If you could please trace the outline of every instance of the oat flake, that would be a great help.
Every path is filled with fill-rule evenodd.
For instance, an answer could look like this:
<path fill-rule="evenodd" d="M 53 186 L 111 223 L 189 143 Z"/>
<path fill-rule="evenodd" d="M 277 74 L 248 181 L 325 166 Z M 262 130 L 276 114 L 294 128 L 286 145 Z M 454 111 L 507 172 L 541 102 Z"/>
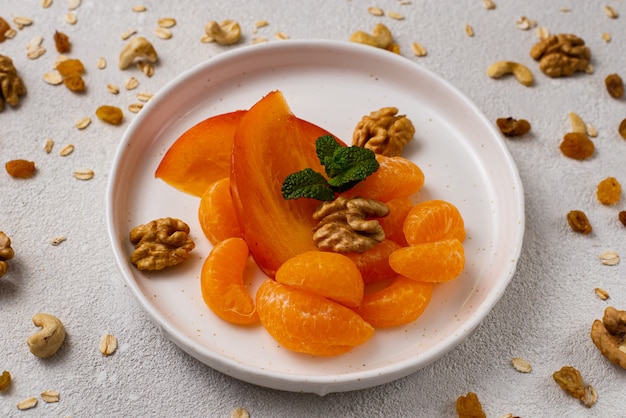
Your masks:
<path fill-rule="evenodd" d="M 51 85 L 58 85 L 62 83 L 63 82 L 63 78 L 59 72 L 55 70 L 51 72 L 47 72 L 43 74 L 43 78 L 45 82 Z"/>
<path fill-rule="evenodd" d="M 601 253 L 599 257 L 602 263 L 602 264 L 611 266 L 616 265 L 619 263 L 620 259 L 619 260 L 619 255 L 614 251 L 609 250 L 602 253 Z"/>
<path fill-rule="evenodd" d="M 69 144 L 65 146 L 59 151 L 59 155 L 63 157 L 70 155 L 74 150 L 74 146 L 70 144 Z"/>
<path fill-rule="evenodd" d="M 609 295 L 607 291 L 601 288 L 595 288 L 594 291 L 598 297 L 602 300 L 605 300 L 609 298 Z"/>
<path fill-rule="evenodd" d="M 384 10 L 378 7 L 372 6 L 367 9 L 367 10 L 370 15 L 375 16 L 383 16 L 384 14 Z"/>
<path fill-rule="evenodd" d="M 75 126 L 80 130 L 82 130 L 89 126 L 91 122 L 91 118 L 89 117 L 84 117 L 77 122 Z"/>
<path fill-rule="evenodd" d="M 31 397 L 21 401 L 17 404 L 17 408 L 20 410 L 27 410 L 35 407 L 38 403 L 37 398 L 33 397 Z"/>
<path fill-rule="evenodd" d="M 71 12 L 65 15 L 65 19 L 68 24 L 73 25 L 77 23 L 77 18 L 75 14 Z"/>
<path fill-rule="evenodd" d="M 54 403 L 59 402 L 59 392 L 58 392 L 54 390 L 46 390 L 40 394 L 41 397 L 44 402 L 49 403 Z"/>
<path fill-rule="evenodd" d="M 532 369 L 531 365 L 528 361 L 524 359 L 519 357 L 516 357 L 512 359 L 512 365 L 518 372 L 523 373 L 530 373 Z"/>
<path fill-rule="evenodd" d="M 76 179 L 81 180 L 90 180 L 94 177 L 94 173 L 92 170 L 88 169 L 80 169 L 82 170 L 77 170 L 73 172 L 73 175 Z"/>

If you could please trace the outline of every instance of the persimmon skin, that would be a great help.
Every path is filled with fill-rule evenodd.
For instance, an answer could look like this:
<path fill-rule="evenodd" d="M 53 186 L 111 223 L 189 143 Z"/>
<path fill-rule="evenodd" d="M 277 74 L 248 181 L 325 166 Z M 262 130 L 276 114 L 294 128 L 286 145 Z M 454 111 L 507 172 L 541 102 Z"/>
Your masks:
<path fill-rule="evenodd" d="M 234 134 L 241 119 L 247 113 L 243 109 L 210 117 L 198 123 L 183 133 L 170 147 L 162 159 L 155 172 L 155 177 L 183 192 L 200 197 L 209 186 L 216 181 L 230 175 L 230 168 L 231 154 Z"/>

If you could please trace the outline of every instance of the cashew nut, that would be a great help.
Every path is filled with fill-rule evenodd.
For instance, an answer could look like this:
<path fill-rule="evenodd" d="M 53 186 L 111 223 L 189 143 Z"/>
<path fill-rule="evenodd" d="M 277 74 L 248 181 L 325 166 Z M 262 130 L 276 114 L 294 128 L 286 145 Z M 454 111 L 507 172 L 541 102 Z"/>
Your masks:
<path fill-rule="evenodd" d="M 140 57 L 145 58 L 151 62 L 156 62 L 158 59 L 158 55 L 152 44 L 144 37 L 138 37 L 131 40 L 125 45 L 120 54 L 119 68 L 124 69 L 131 65 L 135 58 Z"/>
<path fill-rule="evenodd" d="M 221 22 L 211 21 L 206 24 L 205 31 L 209 40 L 214 41 L 222 45 L 230 45 L 238 42 L 241 37 L 241 30 L 240 26 L 236 21 L 230 20 L 225 20 Z"/>
<path fill-rule="evenodd" d="M 393 37 L 389 29 L 385 25 L 378 23 L 373 29 L 371 34 L 361 31 L 354 32 L 349 39 L 351 42 L 355 42 L 373 46 L 384 49 L 387 49 L 391 47 L 393 42 Z"/>
<path fill-rule="evenodd" d="M 499 78 L 508 74 L 513 74 L 518 81 L 525 86 L 530 86 L 533 84 L 534 80 L 532 73 L 526 66 L 520 63 L 509 61 L 499 61 L 490 66 L 487 71 L 488 76 L 492 78 Z"/>
<path fill-rule="evenodd" d="M 48 358 L 55 354 L 63 343 L 65 336 L 65 329 L 62 323 L 59 319 L 52 315 L 44 313 L 38 313 L 33 316 L 32 320 L 35 325 L 42 328 L 41 330 L 29 337 L 27 342 L 29 346 L 31 353 L 40 358 Z"/>

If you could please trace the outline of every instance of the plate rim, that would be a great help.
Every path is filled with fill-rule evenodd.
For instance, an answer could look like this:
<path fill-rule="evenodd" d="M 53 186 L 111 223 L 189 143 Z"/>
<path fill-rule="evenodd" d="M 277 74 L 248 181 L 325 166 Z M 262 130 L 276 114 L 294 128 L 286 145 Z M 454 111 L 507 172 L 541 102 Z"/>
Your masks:
<path fill-rule="evenodd" d="M 159 97 L 166 97 L 187 79 L 245 55 L 266 53 L 268 49 L 272 51 L 288 51 L 294 49 L 322 49 L 376 57 L 380 59 L 396 61 L 435 80 L 458 99 L 480 119 L 481 124 L 485 125 L 496 138 L 502 137 L 479 108 L 457 88 L 437 74 L 404 57 L 372 47 L 345 41 L 311 39 L 313 40 L 291 40 L 261 45 L 249 45 L 221 53 L 204 61 L 181 73 L 164 85 L 155 96 L 131 122 L 124 133 L 114 157 L 107 186 L 105 202 L 107 230 L 115 260 L 124 282 L 147 315 L 165 338 L 173 342 L 184 351 L 204 364 L 230 376 L 254 384 L 275 389 L 299 392 L 311 392 L 323 395 L 327 393 L 362 389 L 390 382 L 413 373 L 446 355 L 472 334 L 500 299 L 515 274 L 522 249 L 525 229 L 525 205 L 523 187 L 517 166 L 503 141 L 499 141 L 499 149 L 505 159 L 515 184 L 519 220 L 515 242 L 511 247 L 513 259 L 506 278 L 502 278 L 496 287 L 491 289 L 483 302 L 466 320 L 463 333 L 456 333 L 445 339 L 445 349 L 440 348 L 433 353 L 429 353 L 417 364 L 409 358 L 380 368 L 341 374 L 304 376 L 251 368 L 236 360 L 226 356 L 220 356 L 208 349 L 209 353 L 198 351 L 194 346 L 194 341 L 177 330 L 171 323 L 161 316 L 147 300 L 139 287 L 127 262 L 121 262 L 129 257 L 118 244 L 120 238 L 115 233 L 116 217 L 113 205 L 119 181 L 119 168 L 134 131 L 149 114 L 145 111 L 160 103 Z M 259 376 L 265 379 L 263 383 L 259 383 Z"/>

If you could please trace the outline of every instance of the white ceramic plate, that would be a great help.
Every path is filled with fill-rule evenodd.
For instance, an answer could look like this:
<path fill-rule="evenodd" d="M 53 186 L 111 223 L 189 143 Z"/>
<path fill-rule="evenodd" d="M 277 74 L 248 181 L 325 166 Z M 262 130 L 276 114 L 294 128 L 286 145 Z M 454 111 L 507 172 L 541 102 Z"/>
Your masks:
<path fill-rule="evenodd" d="M 281 390 L 325 393 L 360 389 L 385 383 L 410 374 L 441 357 L 469 336 L 501 296 L 514 273 L 523 238 L 524 222 L 523 192 L 518 173 L 499 133 L 474 105 L 447 82 L 403 57 L 378 49 L 345 42 L 323 41 L 289 41 L 240 48 L 213 58 L 171 81 L 134 119 L 124 137 L 115 158 L 107 196 L 107 220 L 115 258 L 128 287 L 164 335 L 198 360 L 228 375 L 251 383 Z M 166 149 L 185 131 L 207 117 L 239 109 L 247 109 L 266 94 L 277 89 L 282 91 L 295 115 L 323 127 L 349 142 L 353 128 L 363 115 L 385 106 L 395 106 L 412 120 L 416 128 L 415 140 L 404 152 L 425 172 L 426 184 L 415 200 L 444 199 L 456 204 L 465 219 L 468 237 L 465 243 L 466 269 L 456 281 L 436 286 L 433 299 L 423 316 L 408 326 L 378 331 L 369 342 L 340 357 L 322 358 L 293 353 L 279 346 L 261 326 L 240 328 L 218 319 L 203 303 L 199 286 L 200 266 L 212 247 L 203 236 L 196 217 L 199 198 L 181 193 L 153 176 Z M 166 215 L 187 221 L 197 246 L 189 260 L 180 266 L 154 274 L 138 272 L 128 261 L 132 248 L 127 235 L 132 227 Z M 263 278 L 252 282 L 251 293 Z"/>

